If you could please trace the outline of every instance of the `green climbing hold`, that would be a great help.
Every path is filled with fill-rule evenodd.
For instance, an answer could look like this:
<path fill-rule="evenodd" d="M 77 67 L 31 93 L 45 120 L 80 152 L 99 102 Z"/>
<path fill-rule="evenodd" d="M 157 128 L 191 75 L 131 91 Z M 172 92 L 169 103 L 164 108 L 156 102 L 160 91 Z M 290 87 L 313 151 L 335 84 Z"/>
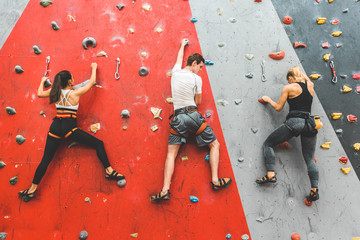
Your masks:
<path fill-rule="evenodd" d="M 16 142 L 20 145 L 27 139 L 25 138 L 21 135 L 17 135 L 16 138 Z"/>
<path fill-rule="evenodd" d="M 52 4 L 53 4 L 53 2 L 48 0 L 42 0 L 41 2 L 40 0 L 40 5 L 44 7 L 44 8 Z"/>
<path fill-rule="evenodd" d="M 38 55 L 42 53 L 42 52 L 38 46 L 36 45 L 34 45 L 33 48 L 35 54 Z"/>
<path fill-rule="evenodd" d="M 17 113 L 16 112 L 14 108 L 8 106 L 7 108 L 6 106 L 6 111 L 9 115 L 13 115 Z"/>
<path fill-rule="evenodd" d="M 0 168 L 2 168 L 6 166 L 6 164 L 2 161 L 0 161 Z"/>
<path fill-rule="evenodd" d="M 60 28 L 55 21 L 53 21 L 51 22 L 52 28 L 56 31 L 60 29 Z"/>
<path fill-rule="evenodd" d="M 15 185 L 16 184 L 18 180 L 17 176 L 14 177 L 9 180 L 10 184 Z"/>

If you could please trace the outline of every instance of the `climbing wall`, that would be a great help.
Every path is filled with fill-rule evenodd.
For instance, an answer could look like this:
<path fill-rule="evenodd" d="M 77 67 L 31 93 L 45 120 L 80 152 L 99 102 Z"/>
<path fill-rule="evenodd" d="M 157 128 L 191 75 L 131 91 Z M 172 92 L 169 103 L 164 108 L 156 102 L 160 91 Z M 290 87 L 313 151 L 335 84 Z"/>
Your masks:
<path fill-rule="evenodd" d="M 182 38 L 189 38 L 190 44 L 185 50 L 185 58 L 193 52 L 201 52 L 188 1 L 122 1 L 125 6 L 121 11 L 115 7 L 118 1 L 56 1 L 44 9 L 37 0 L 31 0 L 0 51 L 1 110 L 0 115 L 0 160 L 7 165 L 1 169 L 0 183 L 0 231 L 8 234 L 7 239 L 76 239 L 80 231 L 85 230 L 89 233 L 89 239 L 131 239 L 130 234 L 138 233 L 138 239 L 223 239 L 229 233 L 237 240 L 249 232 L 235 181 L 225 190 L 215 192 L 211 189 L 209 164 L 204 159 L 209 150 L 196 148 L 194 141 L 182 147 L 176 162 L 176 168 L 171 187 L 172 193 L 170 201 L 159 204 L 150 203 L 149 196 L 161 190 L 169 129 L 167 119 L 174 107 L 165 100 L 171 95 L 169 70 L 173 67 Z M 43 153 L 47 133 L 55 112 L 54 106 L 48 105 L 48 100 L 37 98 L 36 92 L 45 68 L 46 56 L 50 56 L 50 76 L 51 82 L 57 72 L 66 69 L 72 72 L 75 82 L 79 83 L 90 78 L 90 62 L 98 62 L 97 86 L 81 98 L 78 119 L 78 126 L 88 132 L 91 124 L 100 123 L 101 129 L 91 134 L 103 140 L 112 166 L 126 176 L 127 183 L 124 188 L 117 187 L 115 181 L 109 182 L 104 177 L 104 172 L 94 150 L 84 146 L 71 144 L 67 139 L 60 146 L 41 183 L 35 199 L 26 203 L 17 198 L 17 192 L 29 187 Z M 219 175 L 234 177 L 208 78 L 206 69 L 199 74 L 203 80 L 203 101 L 199 111 L 213 114 L 207 120 L 214 130 L 221 144 Z M 97 43 L 96 47 L 86 50 L 81 46 L 85 37 L 93 37 Z M 153 118 L 150 107 L 162 108 L 162 120 Z M 120 79 L 115 80 L 116 58 L 122 59 L 119 70 Z M 150 73 L 145 77 L 140 77 L 138 71 L 141 66 L 147 67 Z M 130 118 L 122 119 L 120 114 L 123 109 L 130 110 Z M 8 115 L 5 110 L 8 105 L 16 110 L 16 115 Z M 199 197 L 199 203 L 189 202 L 190 194 Z M 20 145 L 15 140 L 18 134 L 27 139 Z M 18 75 L 14 70 L 17 64 L 25 71 Z M 35 44 L 43 52 L 37 56 L 33 50 Z M 9 183 L 9 179 L 16 176 L 18 180 L 14 186 Z M 56 32 L 51 25 L 52 20 L 61 28 Z M 96 57 L 99 51 L 106 51 L 107 57 Z M 155 125 L 160 129 L 154 132 L 150 129 Z M 186 155 L 189 160 L 181 161 Z"/>

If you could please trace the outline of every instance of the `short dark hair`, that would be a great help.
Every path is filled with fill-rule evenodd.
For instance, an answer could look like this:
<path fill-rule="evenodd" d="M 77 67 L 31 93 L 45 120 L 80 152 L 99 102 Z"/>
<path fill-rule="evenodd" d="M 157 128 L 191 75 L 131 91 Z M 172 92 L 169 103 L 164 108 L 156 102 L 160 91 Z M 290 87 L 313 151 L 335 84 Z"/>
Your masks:
<path fill-rule="evenodd" d="M 200 64 L 202 62 L 204 63 L 205 61 L 203 57 L 199 53 L 195 53 L 191 55 L 188 58 L 186 66 L 191 66 L 194 61 L 196 61 L 196 64 Z"/>
<path fill-rule="evenodd" d="M 287 76 L 286 77 L 288 81 L 289 79 L 289 77 L 293 77 L 294 79 L 294 72 L 292 70 L 292 69 L 288 71 Z"/>

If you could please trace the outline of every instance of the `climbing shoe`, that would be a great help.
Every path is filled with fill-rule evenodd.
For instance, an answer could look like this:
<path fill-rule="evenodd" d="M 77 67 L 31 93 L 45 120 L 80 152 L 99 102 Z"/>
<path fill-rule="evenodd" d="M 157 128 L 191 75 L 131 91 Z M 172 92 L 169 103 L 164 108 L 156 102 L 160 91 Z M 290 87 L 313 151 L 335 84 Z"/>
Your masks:
<path fill-rule="evenodd" d="M 270 178 L 266 175 L 262 178 L 261 179 L 257 179 L 256 182 L 256 183 L 261 184 L 268 183 L 268 182 L 272 183 L 276 183 L 277 182 L 276 173 L 274 176 Z"/>
<path fill-rule="evenodd" d="M 18 193 L 20 198 L 21 197 L 22 197 L 24 201 L 24 202 L 28 202 L 34 198 L 35 196 L 36 189 L 34 192 L 30 193 L 28 193 L 29 189 L 27 189 Z"/>
<path fill-rule="evenodd" d="M 232 181 L 232 179 L 230 178 L 220 178 L 219 177 L 218 182 L 219 183 L 215 184 L 212 182 L 210 182 L 212 185 L 213 190 L 218 190 L 222 188 L 227 188 Z"/>
<path fill-rule="evenodd" d="M 106 172 L 105 177 L 105 178 L 109 180 L 120 180 L 125 179 L 125 176 L 122 175 L 117 172 L 118 171 L 113 170 L 111 174 L 107 174 Z"/>
<path fill-rule="evenodd" d="M 170 200 L 170 194 L 169 189 L 166 194 L 163 194 L 161 190 L 157 195 L 152 195 L 150 198 L 151 202 L 155 202 L 163 200 Z"/>
<path fill-rule="evenodd" d="M 316 191 L 311 190 L 310 194 L 304 199 L 304 203 L 308 206 L 311 206 L 313 202 L 319 199 L 319 195 L 318 190 L 317 188 Z"/>

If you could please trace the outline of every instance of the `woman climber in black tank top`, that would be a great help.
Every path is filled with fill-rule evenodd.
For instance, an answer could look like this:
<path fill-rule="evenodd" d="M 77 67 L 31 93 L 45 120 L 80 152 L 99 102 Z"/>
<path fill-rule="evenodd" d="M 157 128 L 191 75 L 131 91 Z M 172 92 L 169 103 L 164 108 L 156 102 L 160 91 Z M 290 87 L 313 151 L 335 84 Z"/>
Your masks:
<path fill-rule="evenodd" d="M 314 85 L 308 77 L 301 71 L 299 67 L 294 67 L 287 72 L 287 79 L 289 84 L 283 87 L 280 98 L 279 98 L 278 102 L 274 102 L 270 97 L 266 96 L 262 97 L 263 102 L 268 103 L 277 111 L 281 111 L 284 107 L 286 100 L 289 104 L 290 109 L 286 122 L 273 131 L 264 142 L 264 151 L 265 163 L 267 174 L 262 178 L 257 179 L 256 183 L 261 184 L 269 182 L 274 184 L 277 180 L 275 172 L 275 156 L 273 147 L 290 139 L 295 136 L 301 135 L 302 153 L 306 163 L 311 184 L 310 194 L 305 199 L 305 203 L 310 206 L 313 201 L 319 200 L 318 185 L 319 175 L 314 158 L 314 154 L 316 145 L 316 133 L 314 134 L 312 129 L 308 126 L 307 121 L 311 112 L 311 106 L 314 94 Z"/>
<path fill-rule="evenodd" d="M 61 71 L 55 76 L 53 85 L 51 89 L 44 90 L 44 83 L 47 79 L 47 77 L 43 77 L 37 92 L 39 98 L 50 98 L 50 103 L 56 103 L 57 114 L 53 122 L 50 127 L 47 138 L 43 157 L 36 171 L 32 184 L 29 189 L 19 192 L 19 195 L 26 203 L 35 197 L 35 192 L 51 161 L 62 139 L 67 138 L 79 143 L 84 144 L 96 149 L 97 155 L 102 164 L 105 169 L 105 178 L 109 179 L 120 180 L 124 179 L 125 177 L 117 172 L 110 166 L 103 142 L 90 134 L 82 130 L 77 128 L 77 121 L 76 123 L 78 105 L 81 96 L 89 91 L 96 81 L 96 76 L 97 64 L 92 62 L 91 66 L 92 72 L 89 82 L 83 86 L 72 90 L 74 83 L 73 77 L 69 71 Z"/>

